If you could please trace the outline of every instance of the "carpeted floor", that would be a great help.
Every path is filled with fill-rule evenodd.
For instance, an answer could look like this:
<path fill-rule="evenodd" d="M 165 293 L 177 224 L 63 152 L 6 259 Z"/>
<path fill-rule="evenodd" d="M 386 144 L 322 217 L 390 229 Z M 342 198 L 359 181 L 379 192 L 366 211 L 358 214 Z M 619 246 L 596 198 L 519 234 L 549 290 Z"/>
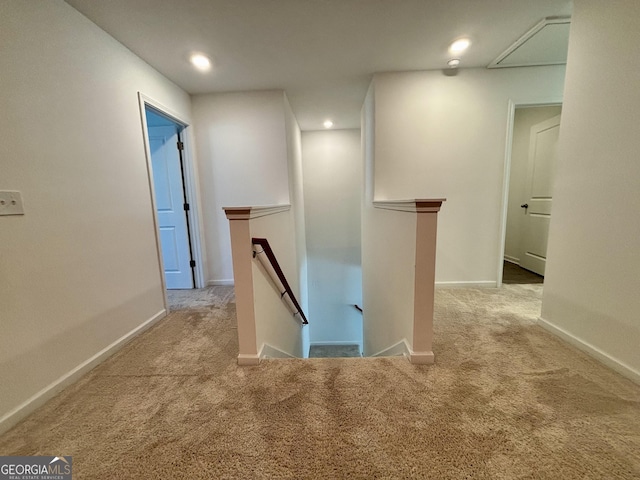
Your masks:
<path fill-rule="evenodd" d="M 334 345 L 312 344 L 309 350 L 309 358 L 346 358 L 361 357 L 360 346 L 356 344 L 348 345 Z"/>
<path fill-rule="evenodd" d="M 198 309 L 212 307 L 222 307 L 227 304 L 235 302 L 234 289 L 230 286 L 217 286 L 207 288 L 197 289 L 168 290 L 167 293 L 170 311 L 189 309 Z"/>
<path fill-rule="evenodd" d="M 541 285 L 508 285 L 501 289 L 436 290 L 435 366 L 413 366 L 402 358 L 378 358 L 269 360 L 257 367 L 239 368 L 235 362 L 237 347 L 231 291 L 218 290 L 210 295 L 218 302 L 195 309 L 179 309 L 0 438 L 0 455 L 73 455 L 74 479 L 158 479 L 163 478 L 210 479 L 400 479 L 640 479 L 640 388 L 534 325 L 539 310 Z"/>

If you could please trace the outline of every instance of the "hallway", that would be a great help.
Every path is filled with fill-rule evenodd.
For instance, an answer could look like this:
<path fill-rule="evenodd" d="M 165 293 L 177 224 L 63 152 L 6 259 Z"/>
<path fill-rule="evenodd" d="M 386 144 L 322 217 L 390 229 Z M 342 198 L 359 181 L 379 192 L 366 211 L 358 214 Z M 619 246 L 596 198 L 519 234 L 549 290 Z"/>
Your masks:
<path fill-rule="evenodd" d="M 212 287 L 199 291 L 170 292 L 174 312 L 0 438 L 0 452 L 5 455 L 32 455 L 49 451 L 72 456 L 76 478 L 236 478 L 240 479 L 413 478 L 457 479 L 462 478 L 637 478 L 640 474 L 640 387 L 534 325 L 540 306 L 540 285 L 507 285 L 500 289 L 439 289 L 436 296 L 435 341 L 436 365 L 417 367 L 401 357 L 348 359 L 266 360 L 260 366 L 240 368 L 236 364 L 235 304 L 231 287 Z"/>

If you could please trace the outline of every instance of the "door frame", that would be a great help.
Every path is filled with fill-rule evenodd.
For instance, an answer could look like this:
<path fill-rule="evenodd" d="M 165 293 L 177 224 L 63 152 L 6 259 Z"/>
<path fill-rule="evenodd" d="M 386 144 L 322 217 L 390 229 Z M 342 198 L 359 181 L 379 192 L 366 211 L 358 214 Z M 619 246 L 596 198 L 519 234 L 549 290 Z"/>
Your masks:
<path fill-rule="evenodd" d="M 146 118 L 146 109 L 148 108 L 170 119 L 181 127 L 180 133 L 184 148 L 183 152 L 184 170 L 184 184 L 185 194 L 190 207 L 187 213 L 190 230 L 190 239 L 192 251 L 192 257 L 196 264 L 194 268 L 195 278 L 194 288 L 205 288 L 203 265 L 203 256 L 202 247 L 204 243 L 201 235 L 203 231 L 201 220 L 197 172 L 192 153 L 192 127 L 186 119 L 157 101 L 138 91 L 139 104 L 144 144 L 153 219 L 156 243 L 156 247 L 160 277 L 164 294 L 165 306 L 168 312 L 168 302 L 163 260 L 159 233 L 155 190 L 153 178 L 153 172 L 148 129 Z"/>
<path fill-rule="evenodd" d="M 503 172 L 502 205 L 500 216 L 499 247 L 498 254 L 497 277 L 496 287 L 502 287 L 502 282 L 504 266 L 504 256 L 506 244 L 507 215 L 508 211 L 509 191 L 511 168 L 513 136 L 514 130 L 515 112 L 517 108 L 537 107 L 558 106 L 562 106 L 563 102 L 562 96 L 554 96 L 549 98 L 529 99 L 509 99 L 508 103 L 507 118 L 507 126 L 505 150 L 505 156 Z"/>

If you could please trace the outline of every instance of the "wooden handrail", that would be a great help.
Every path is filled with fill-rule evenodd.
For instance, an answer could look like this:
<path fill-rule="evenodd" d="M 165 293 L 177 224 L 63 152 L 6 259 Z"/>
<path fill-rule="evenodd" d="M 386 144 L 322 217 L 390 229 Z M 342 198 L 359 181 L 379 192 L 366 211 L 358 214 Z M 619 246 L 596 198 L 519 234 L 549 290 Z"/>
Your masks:
<path fill-rule="evenodd" d="M 254 255 L 264 252 L 277 275 L 285 290 L 281 295 L 282 298 L 286 294 L 288 294 L 292 302 L 298 311 L 296 312 L 300 315 L 303 324 L 308 324 L 307 319 L 294 294 L 283 272 L 267 239 L 265 238 L 252 238 L 252 245 L 261 245 L 263 252 L 255 252 Z"/>

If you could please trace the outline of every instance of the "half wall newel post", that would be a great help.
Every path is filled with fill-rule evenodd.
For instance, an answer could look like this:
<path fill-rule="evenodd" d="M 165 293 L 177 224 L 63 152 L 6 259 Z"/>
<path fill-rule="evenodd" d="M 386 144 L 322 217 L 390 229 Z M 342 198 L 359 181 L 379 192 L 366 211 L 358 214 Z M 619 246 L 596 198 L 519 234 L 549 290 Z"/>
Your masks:
<path fill-rule="evenodd" d="M 437 226 L 437 216 L 444 199 L 437 199 L 433 200 L 415 200 L 415 206 L 417 214 L 415 282 L 413 342 L 410 357 L 411 363 L 420 364 L 430 364 L 434 362 L 434 354 L 432 350 L 435 285 L 436 246 Z"/>
<path fill-rule="evenodd" d="M 253 274 L 252 267 L 253 248 L 251 240 L 250 225 L 251 207 L 241 208 L 228 207 L 224 209 L 229 222 L 232 252 L 232 259 L 234 275 L 234 284 L 236 300 L 239 353 L 237 359 L 239 365 L 257 365 L 260 361 L 257 345 L 256 334 L 256 324 L 254 306 Z"/>
<path fill-rule="evenodd" d="M 384 200 L 377 200 L 372 203 L 375 208 L 400 212 L 404 215 L 415 214 L 415 223 L 411 225 L 411 234 L 415 225 L 415 236 L 400 244 L 412 254 L 415 247 L 415 255 L 409 260 L 405 259 L 405 263 L 414 260 L 414 272 L 409 271 L 409 262 L 401 273 L 411 279 L 413 290 L 407 297 L 412 303 L 413 309 L 395 309 L 402 323 L 403 332 L 394 332 L 405 336 L 401 341 L 404 346 L 403 353 L 415 364 L 434 364 L 434 354 L 432 350 L 435 284 L 436 247 L 437 225 L 437 216 L 442 204 L 447 199 L 439 198 L 437 199 Z M 407 282 L 407 287 L 411 289 L 411 282 Z M 398 274 L 397 269 L 392 272 Z M 367 309 L 365 304 L 365 314 Z"/>

